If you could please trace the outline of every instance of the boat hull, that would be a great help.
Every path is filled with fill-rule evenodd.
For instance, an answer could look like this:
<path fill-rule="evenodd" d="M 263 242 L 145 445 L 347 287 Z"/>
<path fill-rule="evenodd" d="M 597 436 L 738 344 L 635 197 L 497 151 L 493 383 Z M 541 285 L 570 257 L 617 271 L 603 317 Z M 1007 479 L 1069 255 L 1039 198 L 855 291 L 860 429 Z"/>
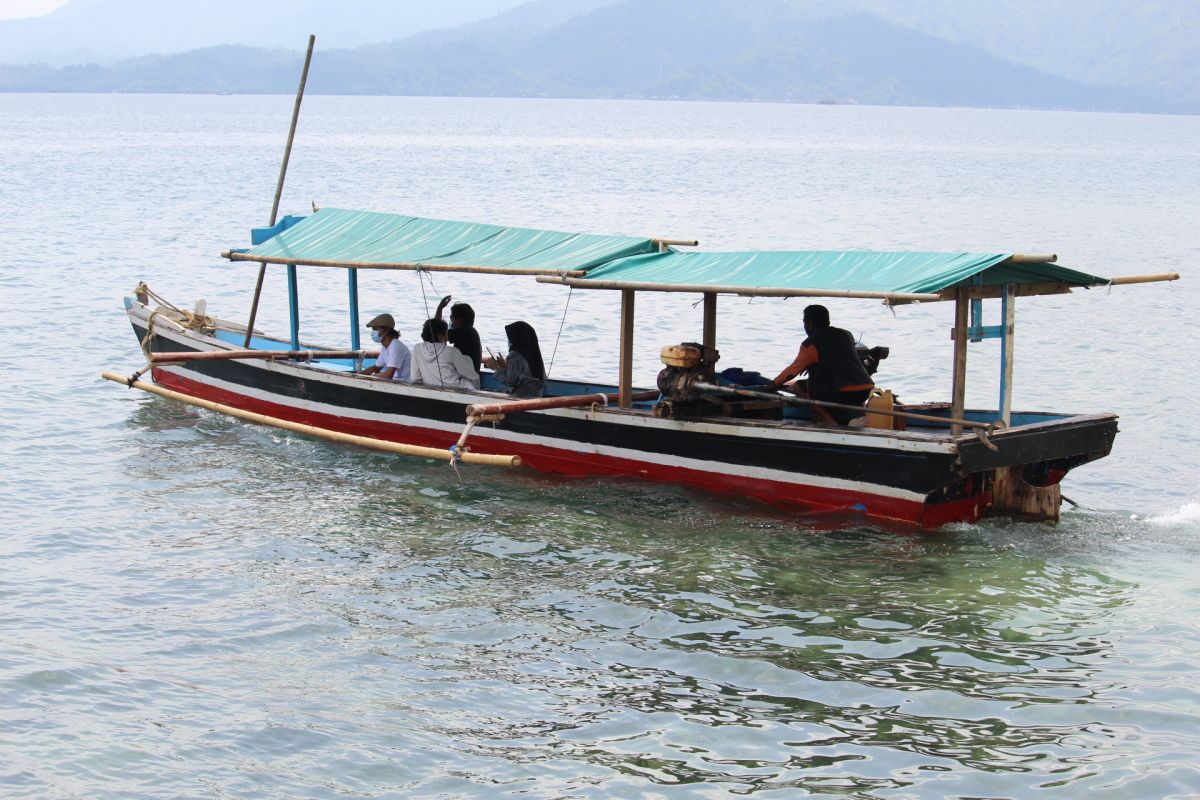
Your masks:
<path fill-rule="evenodd" d="M 725 419 L 658 419 L 645 410 L 587 407 L 542 410 L 511 415 L 495 425 L 478 425 L 467 442 L 474 452 L 516 455 L 531 469 L 560 475 L 626 477 L 678 483 L 705 491 L 739 496 L 806 513 L 844 511 L 931 528 L 955 521 L 974 522 L 989 513 L 994 468 L 973 450 L 974 437 L 929 436 L 889 431 L 814 428 L 788 423 Z M 463 432 L 466 405 L 499 398 L 495 393 L 460 391 L 375 380 L 300 362 L 196 361 L 153 368 L 154 383 L 187 395 L 306 425 L 383 440 L 443 448 L 453 446 Z M 155 323 L 153 351 L 219 350 L 230 347 L 212 336 Z M 1091 432 L 1096 448 L 1049 454 L 1062 458 L 1101 457 L 1111 445 L 1111 437 Z M 146 314 L 136 306 L 129 310 L 139 341 L 146 336 Z M 980 463 L 964 462 L 964 453 Z"/>

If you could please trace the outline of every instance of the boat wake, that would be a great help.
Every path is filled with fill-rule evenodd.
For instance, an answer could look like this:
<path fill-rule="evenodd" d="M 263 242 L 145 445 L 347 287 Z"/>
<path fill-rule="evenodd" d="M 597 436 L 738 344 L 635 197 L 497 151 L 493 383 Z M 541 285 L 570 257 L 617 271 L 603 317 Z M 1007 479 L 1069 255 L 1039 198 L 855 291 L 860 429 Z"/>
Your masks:
<path fill-rule="evenodd" d="M 1146 518 L 1147 523 L 1164 526 L 1188 525 L 1200 524 L 1200 502 L 1191 502 L 1183 505 L 1176 511 Z"/>

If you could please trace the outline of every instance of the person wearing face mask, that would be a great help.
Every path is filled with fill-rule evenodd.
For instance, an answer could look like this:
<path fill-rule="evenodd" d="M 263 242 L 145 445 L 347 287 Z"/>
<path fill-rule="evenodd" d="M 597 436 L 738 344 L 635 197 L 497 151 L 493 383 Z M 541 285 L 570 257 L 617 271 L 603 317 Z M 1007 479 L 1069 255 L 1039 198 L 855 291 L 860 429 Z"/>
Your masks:
<path fill-rule="evenodd" d="M 484 364 L 493 369 L 496 379 L 508 388 L 510 393 L 518 397 L 541 397 L 544 391 L 546 378 L 544 365 L 536 333 L 527 322 L 517 321 L 506 326 L 505 330 L 509 341 L 509 351 L 507 357 L 499 358 L 490 357 L 483 360 Z"/>
<path fill-rule="evenodd" d="M 410 350 L 400 340 L 392 315 L 384 313 L 375 317 L 365 326 L 372 330 L 371 339 L 381 345 L 381 351 L 374 365 L 361 370 L 363 375 L 375 375 L 381 378 L 399 381 L 410 381 Z"/>

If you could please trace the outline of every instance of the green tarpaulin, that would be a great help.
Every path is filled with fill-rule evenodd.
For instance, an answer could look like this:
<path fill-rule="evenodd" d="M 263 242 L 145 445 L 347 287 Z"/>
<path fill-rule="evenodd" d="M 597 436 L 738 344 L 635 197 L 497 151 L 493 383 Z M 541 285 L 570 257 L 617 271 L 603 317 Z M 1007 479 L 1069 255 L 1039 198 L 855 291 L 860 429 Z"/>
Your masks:
<path fill-rule="evenodd" d="M 228 252 L 232 260 L 305 265 L 397 269 L 427 267 L 465 270 L 476 269 L 499 270 L 516 274 L 557 273 L 563 271 L 579 271 L 626 256 L 651 252 L 656 249 L 651 239 L 562 232 L 329 208 L 322 208 L 249 250 Z"/>
<path fill-rule="evenodd" d="M 1060 281 L 1075 287 L 1105 284 L 1106 279 L 1046 263 L 1010 263 L 1010 254 L 909 252 L 813 251 L 688 252 L 675 251 L 619 259 L 592 270 L 575 286 L 594 281 L 628 284 L 635 289 L 637 284 L 688 287 L 710 287 L 714 290 L 739 289 L 930 294 L 977 277 L 982 285 L 1039 283 Z"/>
<path fill-rule="evenodd" d="M 1043 261 L 1019 260 L 1006 253 L 960 253 L 837 251 L 659 252 L 653 239 L 563 232 L 441 220 L 372 212 L 327 208 L 303 218 L 287 218 L 276 227 L 254 232 L 259 245 L 245 251 L 230 251 L 226 256 L 241 261 L 340 267 L 485 271 L 549 275 L 579 287 L 731 292 L 751 294 L 805 294 L 817 296 L 882 296 L 891 301 L 924 300 L 954 285 L 1051 284 L 1051 288 L 1104 285 L 1108 280 Z"/>

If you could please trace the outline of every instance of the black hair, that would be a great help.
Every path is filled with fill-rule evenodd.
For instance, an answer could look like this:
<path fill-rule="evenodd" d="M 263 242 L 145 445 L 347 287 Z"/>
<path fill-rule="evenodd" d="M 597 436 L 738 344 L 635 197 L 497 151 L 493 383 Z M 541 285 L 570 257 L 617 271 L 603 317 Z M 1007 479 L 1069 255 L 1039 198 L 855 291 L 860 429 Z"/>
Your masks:
<path fill-rule="evenodd" d="M 544 365 L 536 333 L 528 323 L 523 321 L 516 321 L 506 326 L 505 331 L 508 337 L 511 349 L 524 357 L 534 375 L 542 381 L 546 378 Z"/>
<path fill-rule="evenodd" d="M 421 337 L 424 342 L 436 342 L 439 337 L 446 334 L 448 330 L 447 323 L 443 320 L 436 318 L 432 318 L 425 321 L 422 328 Z"/>
<path fill-rule="evenodd" d="M 804 310 L 803 315 L 803 319 L 812 325 L 817 328 L 825 328 L 830 326 L 830 318 L 828 309 L 822 305 L 809 305 Z"/>
<path fill-rule="evenodd" d="M 463 303 L 458 303 L 451 306 L 450 313 L 450 317 L 461 319 L 464 324 L 469 327 L 473 326 L 475 318 L 475 313 L 470 305 Z"/>

